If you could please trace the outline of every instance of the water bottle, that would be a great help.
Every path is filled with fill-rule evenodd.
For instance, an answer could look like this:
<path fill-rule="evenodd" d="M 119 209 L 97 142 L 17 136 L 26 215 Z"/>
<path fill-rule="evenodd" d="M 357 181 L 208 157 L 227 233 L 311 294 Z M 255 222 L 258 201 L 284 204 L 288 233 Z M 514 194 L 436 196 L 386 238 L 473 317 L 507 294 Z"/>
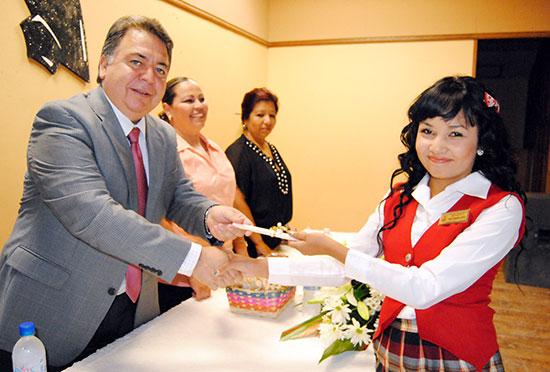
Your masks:
<path fill-rule="evenodd" d="M 35 335 L 35 327 L 33 322 L 24 322 L 19 325 L 19 330 L 20 338 L 15 345 L 12 352 L 13 372 L 46 372 L 47 368 L 45 352 L 45 348 L 43 344 Z"/>
<path fill-rule="evenodd" d="M 303 292 L 302 311 L 306 314 L 310 316 L 314 316 L 319 314 L 321 309 L 321 303 L 313 304 L 308 303 L 308 301 L 314 299 L 316 296 L 316 292 L 320 290 L 320 286 L 303 286 Z"/>

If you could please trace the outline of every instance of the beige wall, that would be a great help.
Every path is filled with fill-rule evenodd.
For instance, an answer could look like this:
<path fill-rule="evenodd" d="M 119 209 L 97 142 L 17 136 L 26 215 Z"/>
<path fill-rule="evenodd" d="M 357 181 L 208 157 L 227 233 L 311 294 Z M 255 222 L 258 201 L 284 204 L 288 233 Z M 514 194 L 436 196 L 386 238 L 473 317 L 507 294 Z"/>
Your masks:
<path fill-rule="evenodd" d="M 398 138 L 408 105 L 421 90 L 441 76 L 456 73 L 471 74 L 475 46 L 473 41 L 390 43 L 308 47 L 267 48 L 161 0 L 81 0 L 87 39 L 92 83 L 86 84 L 63 67 L 54 75 L 50 75 L 43 67 L 28 59 L 19 23 L 29 15 L 23 0 L 1 5 L 6 15 L 0 26 L 5 54 L 0 63 L 3 119 L 0 130 L 0 171 L 4 176 L 0 186 L 0 246 L 7 239 L 16 217 L 25 169 L 25 150 L 33 116 L 44 102 L 69 96 L 95 88 L 96 67 L 101 46 L 108 28 L 117 17 L 127 14 L 145 14 L 160 19 L 175 40 L 174 60 L 170 76 L 186 75 L 194 78 L 201 84 L 210 104 L 210 113 L 205 133 L 224 148 L 232 142 L 240 132 L 240 103 L 244 92 L 254 87 L 266 85 L 279 95 L 281 103 L 278 125 L 270 138 L 281 151 L 293 174 L 295 193 L 295 226 L 351 231 L 359 228 L 387 188 L 390 174 L 396 165 L 395 157 L 401 149 Z M 346 38 L 484 32 L 550 32 L 549 2 L 545 0 L 507 0 L 496 3 L 488 0 L 443 1 L 437 0 L 420 0 L 413 2 L 398 0 L 299 0 L 188 0 L 187 3 L 205 10 L 269 41 Z"/>
<path fill-rule="evenodd" d="M 349 38 L 400 37 L 416 36 L 460 34 L 546 31 L 550 30 L 550 1 L 546 0 L 417 0 L 413 1 L 399 0 L 270 0 L 269 42 L 297 40 Z"/>
<path fill-rule="evenodd" d="M 270 0 L 222 0 L 189 0 L 182 1 L 211 14 L 251 33 L 267 41 L 268 35 L 269 5 Z"/>
<path fill-rule="evenodd" d="M 470 41 L 443 42 L 393 43 L 283 48 L 269 49 L 269 85 L 279 96 L 281 102 L 277 126 L 271 136 L 273 141 L 278 147 L 291 171 L 293 178 L 295 212 L 292 225 L 301 229 L 307 227 L 322 229 L 327 227 L 335 231 L 356 231 L 364 224 L 388 188 L 391 173 L 397 166 L 396 155 L 404 150 L 399 139 L 400 131 L 406 123 L 406 112 L 412 100 L 424 89 L 441 77 L 452 74 L 472 74 L 474 43 Z"/>
<path fill-rule="evenodd" d="M 96 88 L 97 66 L 101 47 L 108 29 L 115 19 L 125 14 L 144 14 L 159 19 L 175 41 L 173 60 L 170 76 L 185 75 L 195 78 L 201 85 L 210 103 L 210 112 L 205 133 L 223 146 L 227 146 L 238 134 L 240 121 L 237 115 L 243 93 L 255 86 L 264 85 L 267 79 L 267 48 L 183 11 L 166 2 L 157 0 L 81 0 L 86 34 L 90 67 L 91 83 L 85 83 L 61 65 L 56 74 L 52 75 L 34 60 L 27 59 L 24 38 L 19 23 L 30 15 L 23 0 L 1 5 L 5 9 L 4 20 L 0 24 L 0 33 L 3 37 L 4 56 L 0 61 L 0 80 L 2 84 L 2 120 L 0 124 L 0 170 L 3 176 L 0 185 L 0 248 L 8 237 L 16 217 L 21 194 L 25 167 L 26 145 L 34 115 L 43 103 L 50 100 L 67 98 L 75 94 Z"/>

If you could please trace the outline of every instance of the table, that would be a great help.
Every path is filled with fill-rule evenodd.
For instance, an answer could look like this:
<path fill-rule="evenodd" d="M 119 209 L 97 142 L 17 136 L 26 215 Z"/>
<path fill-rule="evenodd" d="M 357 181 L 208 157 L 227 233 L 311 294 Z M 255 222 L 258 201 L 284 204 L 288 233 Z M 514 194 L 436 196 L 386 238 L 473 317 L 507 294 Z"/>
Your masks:
<path fill-rule="evenodd" d="M 275 319 L 230 312 L 225 290 L 220 289 L 212 293 L 212 297 L 199 302 L 193 299 L 189 299 L 162 315 L 136 329 L 132 332 L 65 370 L 67 372 L 95 372 L 114 371 L 118 372 L 187 371 L 245 372 L 291 372 L 326 371 L 367 372 L 375 370 L 375 362 L 371 346 L 364 352 L 348 352 L 332 357 L 318 364 L 324 348 L 323 343 L 317 337 L 286 341 L 279 341 L 280 333 L 308 318 L 301 310 L 302 287 L 297 287 L 297 293 L 293 301 Z"/>
<path fill-rule="evenodd" d="M 246 314 L 231 312 L 224 288 L 213 292 L 211 297 L 199 302 L 191 298 L 163 314 L 69 368 L 64 372 L 141 372 L 164 371 L 172 372 L 187 371 L 244 372 L 339 372 L 374 372 L 376 366 L 371 344 L 366 351 L 358 352 L 352 351 L 333 356 L 318 364 L 325 347 L 319 338 L 313 337 L 287 341 L 278 341 L 283 331 L 302 322 L 312 316 L 301 312 L 302 287 L 298 285 L 295 297 L 275 319 Z M 288 256 L 301 255 L 296 249 L 282 245 L 278 251 Z M 349 239 L 352 234 L 332 232 L 330 236 L 341 242 Z"/>

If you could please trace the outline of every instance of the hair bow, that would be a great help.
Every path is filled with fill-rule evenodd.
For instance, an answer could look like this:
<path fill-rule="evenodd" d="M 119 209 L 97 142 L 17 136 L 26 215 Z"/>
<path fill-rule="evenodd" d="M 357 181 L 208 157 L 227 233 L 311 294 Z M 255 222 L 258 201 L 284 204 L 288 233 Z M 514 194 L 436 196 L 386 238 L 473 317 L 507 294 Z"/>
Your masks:
<path fill-rule="evenodd" d="M 490 93 L 485 92 L 485 96 L 484 101 L 487 107 L 495 107 L 497 113 L 500 113 L 500 106 L 497 100 L 489 94 Z"/>

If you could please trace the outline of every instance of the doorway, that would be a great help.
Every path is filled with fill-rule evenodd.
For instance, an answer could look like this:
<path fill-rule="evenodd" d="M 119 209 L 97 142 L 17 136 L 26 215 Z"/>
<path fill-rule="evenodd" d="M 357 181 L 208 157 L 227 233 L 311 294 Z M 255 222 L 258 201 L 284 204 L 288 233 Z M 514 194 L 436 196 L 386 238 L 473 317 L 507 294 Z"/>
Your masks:
<path fill-rule="evenodd" d="M 501 114 L 510 134 L 512 145 L 516 151 L 518 168 L 517 176 L 528 198 L 525 211 L 527 232 L 520 247 L 512 250 L 508 255 L 505 265 L 506 281 L 521 284 L 550 288 L 550 215 L 550 38 L 534 38 L 530 39 L 498 39 L 478 41 L 476 77 L 494 92 L 501 104 Z"/>
<path fill-rule="evenodd" d="M 524 190 L 528 192 L 550 193 L 550 53 L 550 38 L 530 38 L 528 39 L 487 39 L 478 41 L 476 77 L 494 92 L 500 102 L 503 119 L 511 138 L 512 145 L 517 154 L 518 172 L 517 176 Z"/>

